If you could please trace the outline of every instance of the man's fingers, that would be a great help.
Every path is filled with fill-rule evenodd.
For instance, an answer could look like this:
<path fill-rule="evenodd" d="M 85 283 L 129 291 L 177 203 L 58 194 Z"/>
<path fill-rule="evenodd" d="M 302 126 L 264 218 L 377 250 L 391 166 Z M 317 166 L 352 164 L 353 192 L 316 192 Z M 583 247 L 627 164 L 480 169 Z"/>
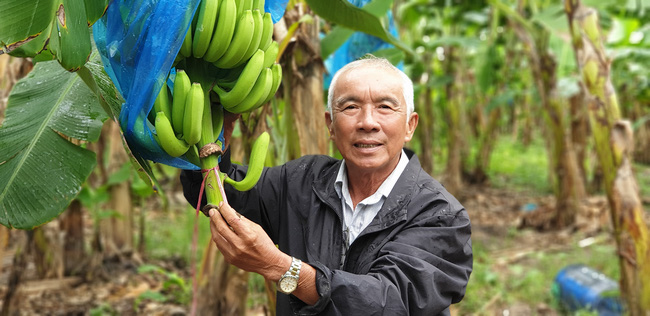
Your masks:
<path fill-rule="evenodd" d="M 218 211 L 219 211 L 221 215 L 228 225 L 236 229 L 235 225 L 236 226 L 239 226 L 242 216 L 226 203 L 222 202 L 219 205 Z"/>

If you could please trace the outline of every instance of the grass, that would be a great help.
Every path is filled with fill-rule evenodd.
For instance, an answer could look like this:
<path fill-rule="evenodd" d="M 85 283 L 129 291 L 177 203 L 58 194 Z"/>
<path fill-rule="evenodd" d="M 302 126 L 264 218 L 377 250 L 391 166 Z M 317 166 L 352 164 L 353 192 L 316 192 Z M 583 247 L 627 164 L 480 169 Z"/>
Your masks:
<path fill-rule="evenodd" d="M 189 263 L 191 259 L 194 228 L 195 220 L 198 220 L 197 258 L 201 258 L 203 250 L 210 240 L 210 231 L 209 222 L 206 217 L 201 214 L 196 218 L 196 210 L 188 205 L 181 209 L 171 209 L 165 214 L 157 214 L 149 220 L 146 230 L 146 251 L 148 256 L 155 259 L 161 259 L 176 258 L 184 260 L 184 262 Z"/>
<path fill-rule="evenodd" d="M 534 192 L 538 194 L 548 194 L 552 192 L 550 184 L 548 182 L 548 155 L 541 140 L 535 141 L 525 148 L 520 142 L 514 140 L 510 137 L 501 137 L 496 144 L 490 160 L 489 168 L 487 173 L 492 186 L 517 191 L 525 191 Z"/>
<path fill-rule="evenodd" d="M 532 253 L 519 261 L 507 264 L 497 264 L 498 258 L 494 257 L 480 241 L 474 243 L 474 267 L 467 290 L 465 298 L 456 306 L 459 314 L 481 314 L 493 315 L 495 309 L 504 308 L 516 302 L 526 304 L 534 308 L 542 303 L 556 309 L 560 308 L 551 291 L 555 278 L 560 271 L 571 264 L 584 264 L 602 272 L 611 279 L 617 280 L 619 276 L 618 259 L 615 255 L 615 246 L 610 243 L 598 244 L 582 248 L 578 246 L 577 239 L 569 249 L 559 252 L 547 252 L 543 251 Z"/>

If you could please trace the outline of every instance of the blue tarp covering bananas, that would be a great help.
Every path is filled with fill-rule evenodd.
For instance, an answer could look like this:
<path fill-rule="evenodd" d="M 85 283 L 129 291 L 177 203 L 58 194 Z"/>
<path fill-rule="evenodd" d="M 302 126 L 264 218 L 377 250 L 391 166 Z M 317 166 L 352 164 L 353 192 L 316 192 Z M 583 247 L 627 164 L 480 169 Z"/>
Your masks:
<path fill-rule="evenodd" d="M 155 137 L 163 149 L 172 157 L 184 156 L 200 163 L 203 170 L 215 167 L 214 157 L 203 156 L 201 149 L 214 143 L 221 129 L 224 110 L 234 113 L 245 113 L 256 109 L 271 100 L 280 86 L 282 75 L 281 66 L 276 63 L 278 52 L 278 43 L 273 40 L 273 25 L 271 14 L 264 12 L 264 0 L 201 0 L 174 64 L 176 72 L 157 94 L 149 119 L 156 129 Z M 266 155 L 258 154 L 251 158 L 249 170 L 261 170 Z M 270 138 L 266 135 L 255 142 L 253 152 L 266 152 Z M 248 189 L 251 185 L 237 186 Z"/>

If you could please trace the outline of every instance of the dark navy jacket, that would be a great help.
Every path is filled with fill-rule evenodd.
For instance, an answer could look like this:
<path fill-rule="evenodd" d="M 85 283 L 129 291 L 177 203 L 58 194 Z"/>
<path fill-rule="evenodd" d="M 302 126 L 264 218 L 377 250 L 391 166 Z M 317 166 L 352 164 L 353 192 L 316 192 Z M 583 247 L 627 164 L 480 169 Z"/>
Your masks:
<path fill-rule="evenodd" d="M 470 223 L 467 212 L 457 200 L 421 168 L 419 161 L 412 152 L 405 150 L 410 161 L 377 215 L 350 246 L 343 262 L 342 206 L 334 185 L 341 161 L 327 156 L 306 156 L 277 167 L 265 169 L 256 187 L 246 192 L 239 192 L 226 185 L 228 201 L 234 209 L 261 225 L 282 251 L 311 265 L 317 270 L 317 290 L 321 299 L 313 306 L 308 306 L 294 296 L 278 294 L 276 315 L 449 315 L 449 304 L 458 302 L 463 298 L 472 267 L 472 252 L 470 236 Z M 181 177 L 186 198 L 195 205 L 197 200 L 201 178 L 200 173 L 184 171 Z M 247 168 L 226 162 L 220 165 L 236 181 L 244 177 Z"/>

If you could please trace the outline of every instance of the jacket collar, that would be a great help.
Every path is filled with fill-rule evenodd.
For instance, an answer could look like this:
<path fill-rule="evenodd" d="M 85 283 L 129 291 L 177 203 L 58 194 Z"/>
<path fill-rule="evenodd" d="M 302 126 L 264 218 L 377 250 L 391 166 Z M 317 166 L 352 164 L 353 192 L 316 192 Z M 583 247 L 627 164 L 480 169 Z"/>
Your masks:
<path fill-rule="evenodd" d="M 404 151 L 409 159 L 408 164 L 387 198 L 378 214 L 364 231 L 363 234 L 384 229 L 393 225 L 402 220 L 406 220 L 407 216 L 407 210 L 405 206 L 411 198 L 417 184 L 418 175 L 421 170 L 420 164 L 418 159 L 414 152 L 405 148 Z M 319 199 L 333 210 L 341 221 L 343 220 L 342 208 L 340 199 L 335 189 L 335 183 L 337 174 L 341 164 L 340 160 L 324 170 L 320 178 L 313 183 L 312 188 L 314 192 Z"/>

